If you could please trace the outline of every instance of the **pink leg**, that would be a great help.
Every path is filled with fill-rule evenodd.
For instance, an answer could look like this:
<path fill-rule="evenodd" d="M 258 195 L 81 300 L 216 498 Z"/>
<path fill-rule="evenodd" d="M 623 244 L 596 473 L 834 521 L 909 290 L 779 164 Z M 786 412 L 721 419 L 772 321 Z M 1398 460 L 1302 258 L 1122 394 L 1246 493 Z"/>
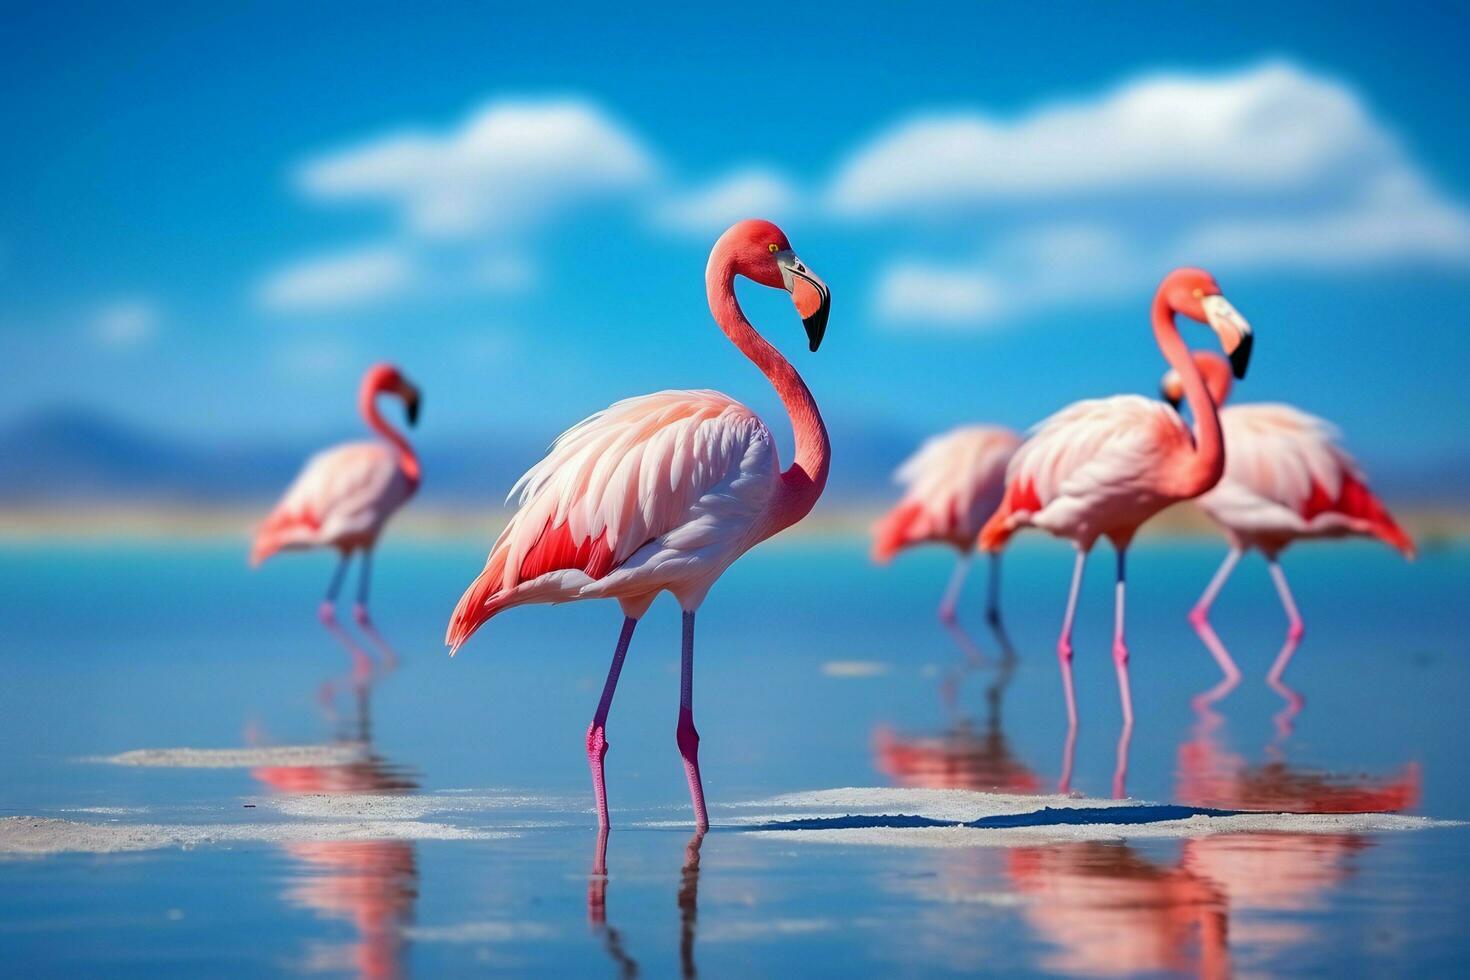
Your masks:
<path fill-rule="evenodd" d="M 1115 627 L 1113 645 L 1113 656 L 1118 679 L 1124 726 L 1129 730 L 1134 722 L 1128 666 L 1129 653 L 1125 642 L 1125 597 L 1126 575 L 1126 550 L 1120 549 L 1117 554 L 1117 577 L 1115 589 Z"/>
<path fill-rule="evenodd" d="M 1276 560 L 1272 559 L 1269 564 L 1269 569 L 1288 619 L 1288 628 L 1287 637 L 1291 640 L 1300 641 L 1304 635 L 1304 624 L 1297 607 L 1287 581 L 1284 571 Z"/>
<path fill-rule="evenodd" d="M 695 612 L 684 610 L 682 624 L 681 689 L 679 714 L 676 739 L 685 768 L 698 830 L 705 830 L 709 827 L 698 759 L 699 736 L 694 724 L 692 708 L 692 683 Z"/>
<path fill-rule="evenodd" d="M 957 621 L 956 608 L 971 562 L 970 554 L 965 554 L 958 560 L 938 610 L 939 619 L 946 625 L 952 625 Z"/>
<path fill-rule="evenodd" d="M 1064 688 L 1064 694 L 1069 723 L 1074 729 L 1077 724 L 1077 712 L 1075 698 L 1072 667 L 1073 649 L 1071 638 L 1076 608 L 1087 552 L 1079 548 L 1076 558 L 1062 630 L 1057 645 L 1057 652 Z"/>
<path fill-rule="evenodd" d="M 604 777 L 604 759 L 609 745 L 605 736 L 605 725 L 621 669 L 638 619 L 627 616 L 624 623 L 596 712 L 587 732 L 586 743 L 589 766 L 592 774 L 595 801 L 598 815 L 599 827 L 605 830 L 610 826 Z"/>
<path fill-rule="evenodd" d="M 318 617 L 323 624 L 332 627 L 336 622 L 335 604 L 350 560 L 348 553 L 343 553 L 340 558 L 329 584 L 328 590 L 318 609 Z"/>
<path fill-rule="evenodd" d="M 1203 593 L 1189 613 L 1188 617 L 1191 624 L 1198 628 L 1207 624 L 1210 608 L 1235 568 L 1243 553 L 1239 547 L 1232 546 Z"/>

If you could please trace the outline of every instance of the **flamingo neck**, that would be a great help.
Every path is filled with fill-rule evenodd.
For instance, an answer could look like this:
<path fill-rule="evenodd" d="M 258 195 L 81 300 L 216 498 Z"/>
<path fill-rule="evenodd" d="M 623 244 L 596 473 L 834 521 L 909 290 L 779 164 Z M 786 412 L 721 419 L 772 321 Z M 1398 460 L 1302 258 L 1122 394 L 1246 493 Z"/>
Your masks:
<path fill-rule="evenodd" d="M 1175 320 L 1175 312 L 1162 292 L 1154 298 L 1152 321 L 1156 341 L 1166 360 L 1179 373 L 1185 397 L 1194 419 L 1194 448 L 1179 460 L 1170 491 L 1181 499 L 1188 499 L 1204 493 L 1218 482 L 1224 471 L 1223 437 L 1216 406 L 1188 347 L 1180 335 Z"/>
<path fill-rule="evenodd" d="M 419 461 L 412 447 L 405 436 L 385 421 L 378 410 L 376 397 L 380 392 L 376 387 L 364 387 L 360 395 L 360 412 L 369 428 L 393 446 L 397 454 L 400 467 L 411 482 L 417 484 L 421 476 L 421 469 Z"/>
<path fill-rule="evenodd" d="M 731 341 L 770 381 L 788 414 L 795 438 L 795 456 L 792 465 L 781 474 L 781 489 L 773 506 L 768 536 L 799 521 L 812 509 L 824 488 L 830 468 L 830 444 L 828 435 L 814 399 L 800 375 L 781 353 L 755 330 L 743 313 L 734 292 L 734 267 L 727 257 L 712 255 L 707 272 L 707 292 L 710 308 L 716 322 Z"/>

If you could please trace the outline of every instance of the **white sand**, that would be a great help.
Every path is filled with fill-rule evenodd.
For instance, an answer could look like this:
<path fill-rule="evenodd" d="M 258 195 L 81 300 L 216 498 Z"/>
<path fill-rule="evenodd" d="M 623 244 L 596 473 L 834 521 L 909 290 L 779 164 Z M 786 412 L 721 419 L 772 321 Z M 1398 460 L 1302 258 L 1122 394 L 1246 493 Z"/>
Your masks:
<path fill-rule="evenodd" d="M 747 826 L 802 820 L 906 815 L 945 821 L 969 822 L 988 817 L 1038 813 L 1046 808 L 1097 811 L 1095 823 L 1048 822 L 1039 814 L 1035 825 L 996 828 L 948 827 L 842 827 L 810 829 L 772 829 L 753 831 L 760 836 L 788 841 L 884 846 L 935 847 L 1010 846 L 1043 842 L 1159 838 L 1189 838 L 1229 833 L 1339 834 L 1418 830 L 1462 824 L 1458 822 L 1392 814 L 1291 814 L 1251 813 L 1214 816 L 1199 815 L 1143 822 L 1107 822 L 1108 810 L 1119 807 L 1139 808 L 1152 805 L 1134 800 L 1107 800 L 1062 796 L 1026 796 L 953 790 L 847 788 L 779 796 L 738 806 L 766 812 L 740 814 L 731 822 Z"/>
<path fill-rule="evenodd" d="M 212 768 L 242 768 L 341 765 L 360 761 L 368 757 L 368 748 L 359 742 L 334 744 L 215 749 L 185 748 L 153 749 L 138 749 L 111 756 L 89 758 L 83 761 L 139 767 Z"/>
<path fill-rule="evenodd" d="M 42 817 L 0 817 L 0 855 L 42 855 L 64 853 L 110 853 L 245 842 L 287 843 L 301 841 L 404 840 L 481 840 L 514 836 L 506 833 L 459 828 L 441 824 L 413 821 L 293 822 L 270 822 L 255 824 L 135 824 L 82 822 Z"/>

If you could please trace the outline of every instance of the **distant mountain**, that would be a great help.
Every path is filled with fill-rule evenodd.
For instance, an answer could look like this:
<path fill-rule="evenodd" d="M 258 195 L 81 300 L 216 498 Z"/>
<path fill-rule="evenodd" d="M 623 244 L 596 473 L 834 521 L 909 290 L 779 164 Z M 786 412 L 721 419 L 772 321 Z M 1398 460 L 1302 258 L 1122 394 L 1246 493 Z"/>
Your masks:
<path fill-rule="evenodd" d="M 307 456 L 320 446 L 312 444 L 207 446 L 162 435 L 92 411 L 69 406 L 33 413 L 0 427 L 0 503 L 92 502 L 209 504 L 256 503 L 272 499 L 283 490 Z M 498 505 L 519 476 L 544 453 L 546 439 L 524 436 L 462 444 L 428 441 L 418 444 L 426 473 L 422 498 L 444 504 Z M 832 429 L 837 450 L 828 495 L 836 500 L 874 499 L 890 495 L 889 473 L 917 441 L 906 433 L 838 422 Z M 778 438 L 786 443 L 788 436 L 778 430 Z"/>
<path fill-rule="evenodd" d="M 91 411 L 64 407 L 35 413 L 0 427 L 0 504 L 86 502 L 213 504 L 260 504 L 278 496 L 317 444 L 207 446 L 164 436 Z M 422 500 L 443 505 L 498 505 L 519 476 L 545 452 L 546 440 L 528 435 L 456 444 L 426 440 L 419 447 L 425 470 Z M 892 470 L 918 443 L 921 435 L 867 420 L 831 419 L 834 459 L 826 499 L 840 504 L 872 504 L 893 499 Z M 1462 505 L 1470 488 L 1470 457 L 1433 460 L 1369 474 L 1389 502 L 1438 505 Z M 783 460 L 789 462 L 789 433 L 777 427 Z"/>

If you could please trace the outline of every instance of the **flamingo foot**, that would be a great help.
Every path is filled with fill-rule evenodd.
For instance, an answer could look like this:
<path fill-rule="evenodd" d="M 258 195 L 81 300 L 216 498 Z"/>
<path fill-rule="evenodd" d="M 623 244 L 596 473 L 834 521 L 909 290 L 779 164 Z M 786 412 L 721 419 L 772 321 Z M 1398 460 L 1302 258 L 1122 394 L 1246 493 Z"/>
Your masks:
<path fill-rule="evenodd" d="M 594 723 L 589 727 L 586 739 L 587 754 L 589 766 L 592 775 L 595 800 L 601 832 L 605 834 L 610 825 L 609 813 L 607 805 L 604 772 L 604 761 L 609 745 L 606 738 L 604 726 Z"/>
<path fill-rule="evenodd" d="M 694 725 L 691 709 L 681 707 L 676 737 L 680 753 L 683 759 L 694 811 L 697 828 L 702 831 L 707 830 L 709 826 L 698 760 L 699 735 Z"/>

